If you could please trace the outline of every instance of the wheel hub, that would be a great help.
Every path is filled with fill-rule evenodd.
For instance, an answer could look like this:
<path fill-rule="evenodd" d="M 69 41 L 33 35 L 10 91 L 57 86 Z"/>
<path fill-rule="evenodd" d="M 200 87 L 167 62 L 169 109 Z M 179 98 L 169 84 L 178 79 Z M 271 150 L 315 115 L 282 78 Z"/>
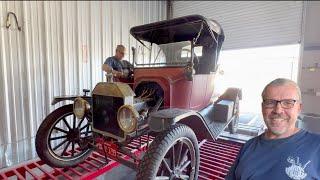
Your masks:
<path fill-rule="evenodd" d="M 173 172 L 173 173 L 175 176 L 179 176 L 181 173 L 182 172 L 178 169 L 175 169 Z"/>
<path fill-rule="evenodd" d="M 79 140 L 80 134 L 80 130 L 77 128 L 73 129 L 72 128 L 69 132 L 68 136 L 68 140 L 72 141 L 76 141 Z"/>

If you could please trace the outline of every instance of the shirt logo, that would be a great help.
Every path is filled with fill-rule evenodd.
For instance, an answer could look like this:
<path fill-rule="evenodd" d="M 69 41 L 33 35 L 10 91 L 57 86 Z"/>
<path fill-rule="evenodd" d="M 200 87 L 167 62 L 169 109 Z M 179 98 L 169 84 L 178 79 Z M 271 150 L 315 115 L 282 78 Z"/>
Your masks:
<path fill-rule="evenodd" d="M 304 170 L 305 170 L 306 166 L 311 162 L 310 160 L 304 165 L 302 165 L 299 161 L 299 157 L 297 157 L 297 161 L 295 161 L 295 159 L 291 157 L 289 157 L 288 156 L 287 161 L 292 164 L 291 165 L 290 167 L 286 167 L 285 171 L 288 176 L 292 179 L 296 180 L 300 180 L 304 179 L 307 175 Z"/>

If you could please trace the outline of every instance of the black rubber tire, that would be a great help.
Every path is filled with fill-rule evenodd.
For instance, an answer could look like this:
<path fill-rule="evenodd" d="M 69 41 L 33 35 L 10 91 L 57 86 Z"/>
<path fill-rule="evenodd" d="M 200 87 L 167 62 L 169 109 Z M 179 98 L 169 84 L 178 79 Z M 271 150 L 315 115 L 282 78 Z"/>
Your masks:
<path fill-rule="evenodd" d="M 53 155 L 52 156 L 52 152 L 49 147 L 49 142 L 48 142 L 51 131 L 51 130 L 57 121 L 59 121 L 62 116 L 66 114 L 72 112 L 73 114 L 73 106 L 74 105 L 70 104 L 61 107 L 55 110 L 46 117 L 41 124 L 37 132 L 35 142 L 36 147 L 36 151 L 41 160 L 42 160 L 47 164 L 50 166 L 55 167 L 59 167 L 61 168 L 74 166 L 82 162 L 91 154 L 92 150 L 93 149 L 86 149 L 73 158 L 67 159 L 63 159 L 61 158 L 59 159 Z"/>
<path fill-rule="evenodd" d="M 192 143 L 194 147 L 195 155 L 195 168 L 194 179 L 198 179 L 200 158 L 199 149 L 197 138 L 195 134 L 191 128 L 185 125 L 181 124 L 177 124 L 170 127 L 170 128 L 160 133 L 153 141 L 150 146 L 148 150 L 141 161 L 137 175 L 137 180 L 151 180 L 155 179 L 157 173 L 160 166 L 162 160 L 173 144 L 178 139 L 182 137 L 188 138 Z"/>

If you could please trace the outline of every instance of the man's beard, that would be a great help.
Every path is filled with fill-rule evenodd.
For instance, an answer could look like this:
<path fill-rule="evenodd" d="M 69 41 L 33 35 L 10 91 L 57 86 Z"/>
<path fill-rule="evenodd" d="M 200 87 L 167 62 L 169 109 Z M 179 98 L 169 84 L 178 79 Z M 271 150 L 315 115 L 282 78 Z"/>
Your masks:
<path fill-rule="evenodd" d="M 283 128 L 279 130 L 276 130 L 273 128 L 272 127 L 273 122 L 279 123 L 283 123 L 283 121 L 286 121 L 286 123 L 289 123 L 290 117 L 287 116 L 283 114 L 275 113 L 273 114 L 272 114 L 268 117 L 267 122 L 268 122 L 270 127 L 269 130 L 273 134 L 277 135 L 278 136 L 283 134 L 288 130 L 288 126 L 281 127 Z"/>

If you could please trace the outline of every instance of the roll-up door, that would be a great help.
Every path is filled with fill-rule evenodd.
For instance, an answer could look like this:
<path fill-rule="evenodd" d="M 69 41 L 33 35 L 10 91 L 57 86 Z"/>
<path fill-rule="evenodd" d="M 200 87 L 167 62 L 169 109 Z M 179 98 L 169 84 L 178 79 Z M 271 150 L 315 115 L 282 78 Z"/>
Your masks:
<path fill-rule="evenodd" d="M 198 14 L 217 20 L 223 27 L 226 37 L 223 49 L 238 49 L 255 47 L 281 45 L 299 43 L 301 38 L 301 29 L 303 2 L 301 1 L 173 1 L 172 7 L 173 9 L 173 17 L 178 17 L 193 14 Z"/>

